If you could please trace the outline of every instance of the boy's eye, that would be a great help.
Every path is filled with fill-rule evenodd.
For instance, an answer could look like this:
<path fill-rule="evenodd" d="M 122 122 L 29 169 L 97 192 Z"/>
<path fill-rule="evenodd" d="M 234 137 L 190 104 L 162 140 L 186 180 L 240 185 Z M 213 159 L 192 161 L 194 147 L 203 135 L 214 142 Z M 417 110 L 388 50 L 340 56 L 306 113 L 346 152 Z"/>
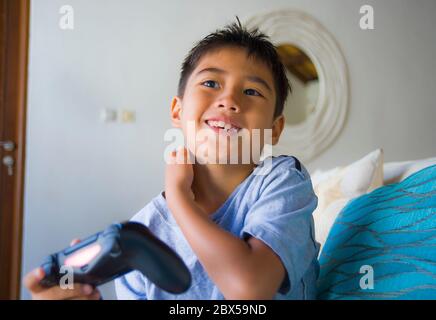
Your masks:
<path fill-rule="evenodd" d="M 201 84 L 207 87 L 214 88 L 218 88 L 219 86 L 218 82 L 212 80 L 209 80 L 205 81 Z"/>
<path fill-rule="evenodd" d="M 257 90 L 253 89 L 248 89 L 244 90 L 244 93 L 248 95 L 261 96 L 262 96 Z"/>
<path fill-rule="evenodd" d="M 208 80 L 201 83 L 202 85 L 208 87 L 213 88 L 215 89 L 220 87 L 219 83 L 216 81 L 212 80 Z M 243 92 L 247 95 L 258 96 L 262 96 L 257 90 L 253 89 L 247 89 Z"/>

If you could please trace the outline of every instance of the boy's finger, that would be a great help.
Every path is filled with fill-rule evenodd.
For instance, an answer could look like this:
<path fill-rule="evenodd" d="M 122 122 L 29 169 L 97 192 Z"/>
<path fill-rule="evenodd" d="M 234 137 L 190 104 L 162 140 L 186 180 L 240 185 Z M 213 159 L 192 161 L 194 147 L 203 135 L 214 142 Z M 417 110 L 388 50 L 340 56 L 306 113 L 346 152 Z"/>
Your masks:
<path fill-rule="evenodd" d="M 168 163 L 169 164 L 175 164 L 176 162 L 176 151 L 172 151 L 169 155 L 167 164 Z"/>
<path fill-rule="evenodd" d="M 71 300 L 99 300 L 101 296 L 100 292 L 97 289 L 93 291 L 92 294 L 88 295 L 83 295 L 72 298 Z"/>
<path fill-rule="evenodd" d="M 44 298 L 42 299 L 75 299 L 79 298 L 83 296 L 87 296 L 91 295 L 94 291 L 94 289 L 91 285 L 85 284 L 74 283 L 73 289 L 64 288 L 64 289 L 59 286 L 57 286 L 47 289 L 47 293 L 44 293 Z"/>
<path fill-rule="evenodd" d="M 183 164 L 187 163 L 186 158 L 187 160 L 187 155 L 186 148 L 185 148 L 182 146 L 178 148 L 177 152 L 176 161 L 177 159 L 177 164 Z"/>
<path fill-rule="evenodd" d="M 80 242 L 81 240 L 77 238 L 73 239 L 70 243 L 70 246 L 73 246 Z"/>
<path fill-rule="evenodd" d="M 25 276 L 23 281 L 25 286 L 30 292 L 35 293 L 41 292 L 42 291 L 47 289 L 45 288 L 40 285 L 40 281 L 43 279 L 44 275 L 44 270 L 40 267 L 39 267 L 30 272 Z"/>

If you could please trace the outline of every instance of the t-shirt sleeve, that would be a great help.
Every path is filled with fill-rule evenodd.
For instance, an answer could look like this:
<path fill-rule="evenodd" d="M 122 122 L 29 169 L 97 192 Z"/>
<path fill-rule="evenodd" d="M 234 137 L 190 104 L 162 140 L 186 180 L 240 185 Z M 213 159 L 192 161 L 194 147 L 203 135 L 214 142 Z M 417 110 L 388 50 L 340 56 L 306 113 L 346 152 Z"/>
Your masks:
<path fill-rule="evenodd" d="M 316 207 L 318 200 L 313 190 L 309 175 L 305 169 L 301 171 L 293 167 L 282 167 L 281 170 L 275 170 L 266 178 L 259 192 L 259 197 L 247 213 L 240 236 L 245 239 L 252 236 L 262 241 L 272 249 L 280 258 L 286 270 L 286 276 L 279 290 L 280 294 L 285 294 L 291 289 L 293 284 L 302 279 L 305 273 L 316 258 L 318 253 L 318 246 L 314 239 L 313 221 L 312 214 Z"/>

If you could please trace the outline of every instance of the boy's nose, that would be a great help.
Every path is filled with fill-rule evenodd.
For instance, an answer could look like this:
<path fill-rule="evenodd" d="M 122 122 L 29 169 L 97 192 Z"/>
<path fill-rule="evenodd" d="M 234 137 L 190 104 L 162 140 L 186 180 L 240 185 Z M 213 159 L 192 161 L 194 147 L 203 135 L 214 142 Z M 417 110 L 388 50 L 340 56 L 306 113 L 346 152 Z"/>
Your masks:
<path fill-rule="evenodd" d="M 218 108 L 223 108 L 227 109 L 232 112 L 237 113 L 241 112 L 240 111 L 240 107 L 236 100 L 232 96 L 228 95 L 228 96 L 221 98 L 218 102 Z"/>

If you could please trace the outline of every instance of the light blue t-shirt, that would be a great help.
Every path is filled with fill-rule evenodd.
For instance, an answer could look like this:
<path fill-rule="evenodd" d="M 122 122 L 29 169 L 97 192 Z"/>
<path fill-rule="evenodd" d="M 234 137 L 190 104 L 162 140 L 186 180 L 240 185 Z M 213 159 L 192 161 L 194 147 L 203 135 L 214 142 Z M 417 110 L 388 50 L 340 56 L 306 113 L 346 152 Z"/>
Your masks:
<path fill-rule="evenodd" d="M 314 226 L 312 214 L 316 207 L 318 200 L 313 190 L 309 174 L 296 158 L 288 156 L 269 157 L 271 166 L 268 174 L 260 175 L 258 170 L 264 170 L 265 161 L 259 164 L 245 180 L 241 182 L 222 205 L 210 218 L 222 228 L 242 239 L 246 239 L 250 235 L 263 241 L 279 256 L 286 270 L 286 277 L 274 299 L 316 299 L 316 282 L 319 271 L 319 265 L 317 259 L 319 245 L 314 239 Z M 183 294 L 173 294 L 162 290 L 137 271 L 133 271 L 115 280 L 116 291 L 118 299 L 147 299 L 154 300 L 197 299 L 208 300 L 225 299 L 219 289 L 211 280 L 188 243 L 169 210 L 162 192 L 131 219 L 144 224 L 158 237 L 178 253 L 190 270 L 192 277 L 191 287 Z"/>

